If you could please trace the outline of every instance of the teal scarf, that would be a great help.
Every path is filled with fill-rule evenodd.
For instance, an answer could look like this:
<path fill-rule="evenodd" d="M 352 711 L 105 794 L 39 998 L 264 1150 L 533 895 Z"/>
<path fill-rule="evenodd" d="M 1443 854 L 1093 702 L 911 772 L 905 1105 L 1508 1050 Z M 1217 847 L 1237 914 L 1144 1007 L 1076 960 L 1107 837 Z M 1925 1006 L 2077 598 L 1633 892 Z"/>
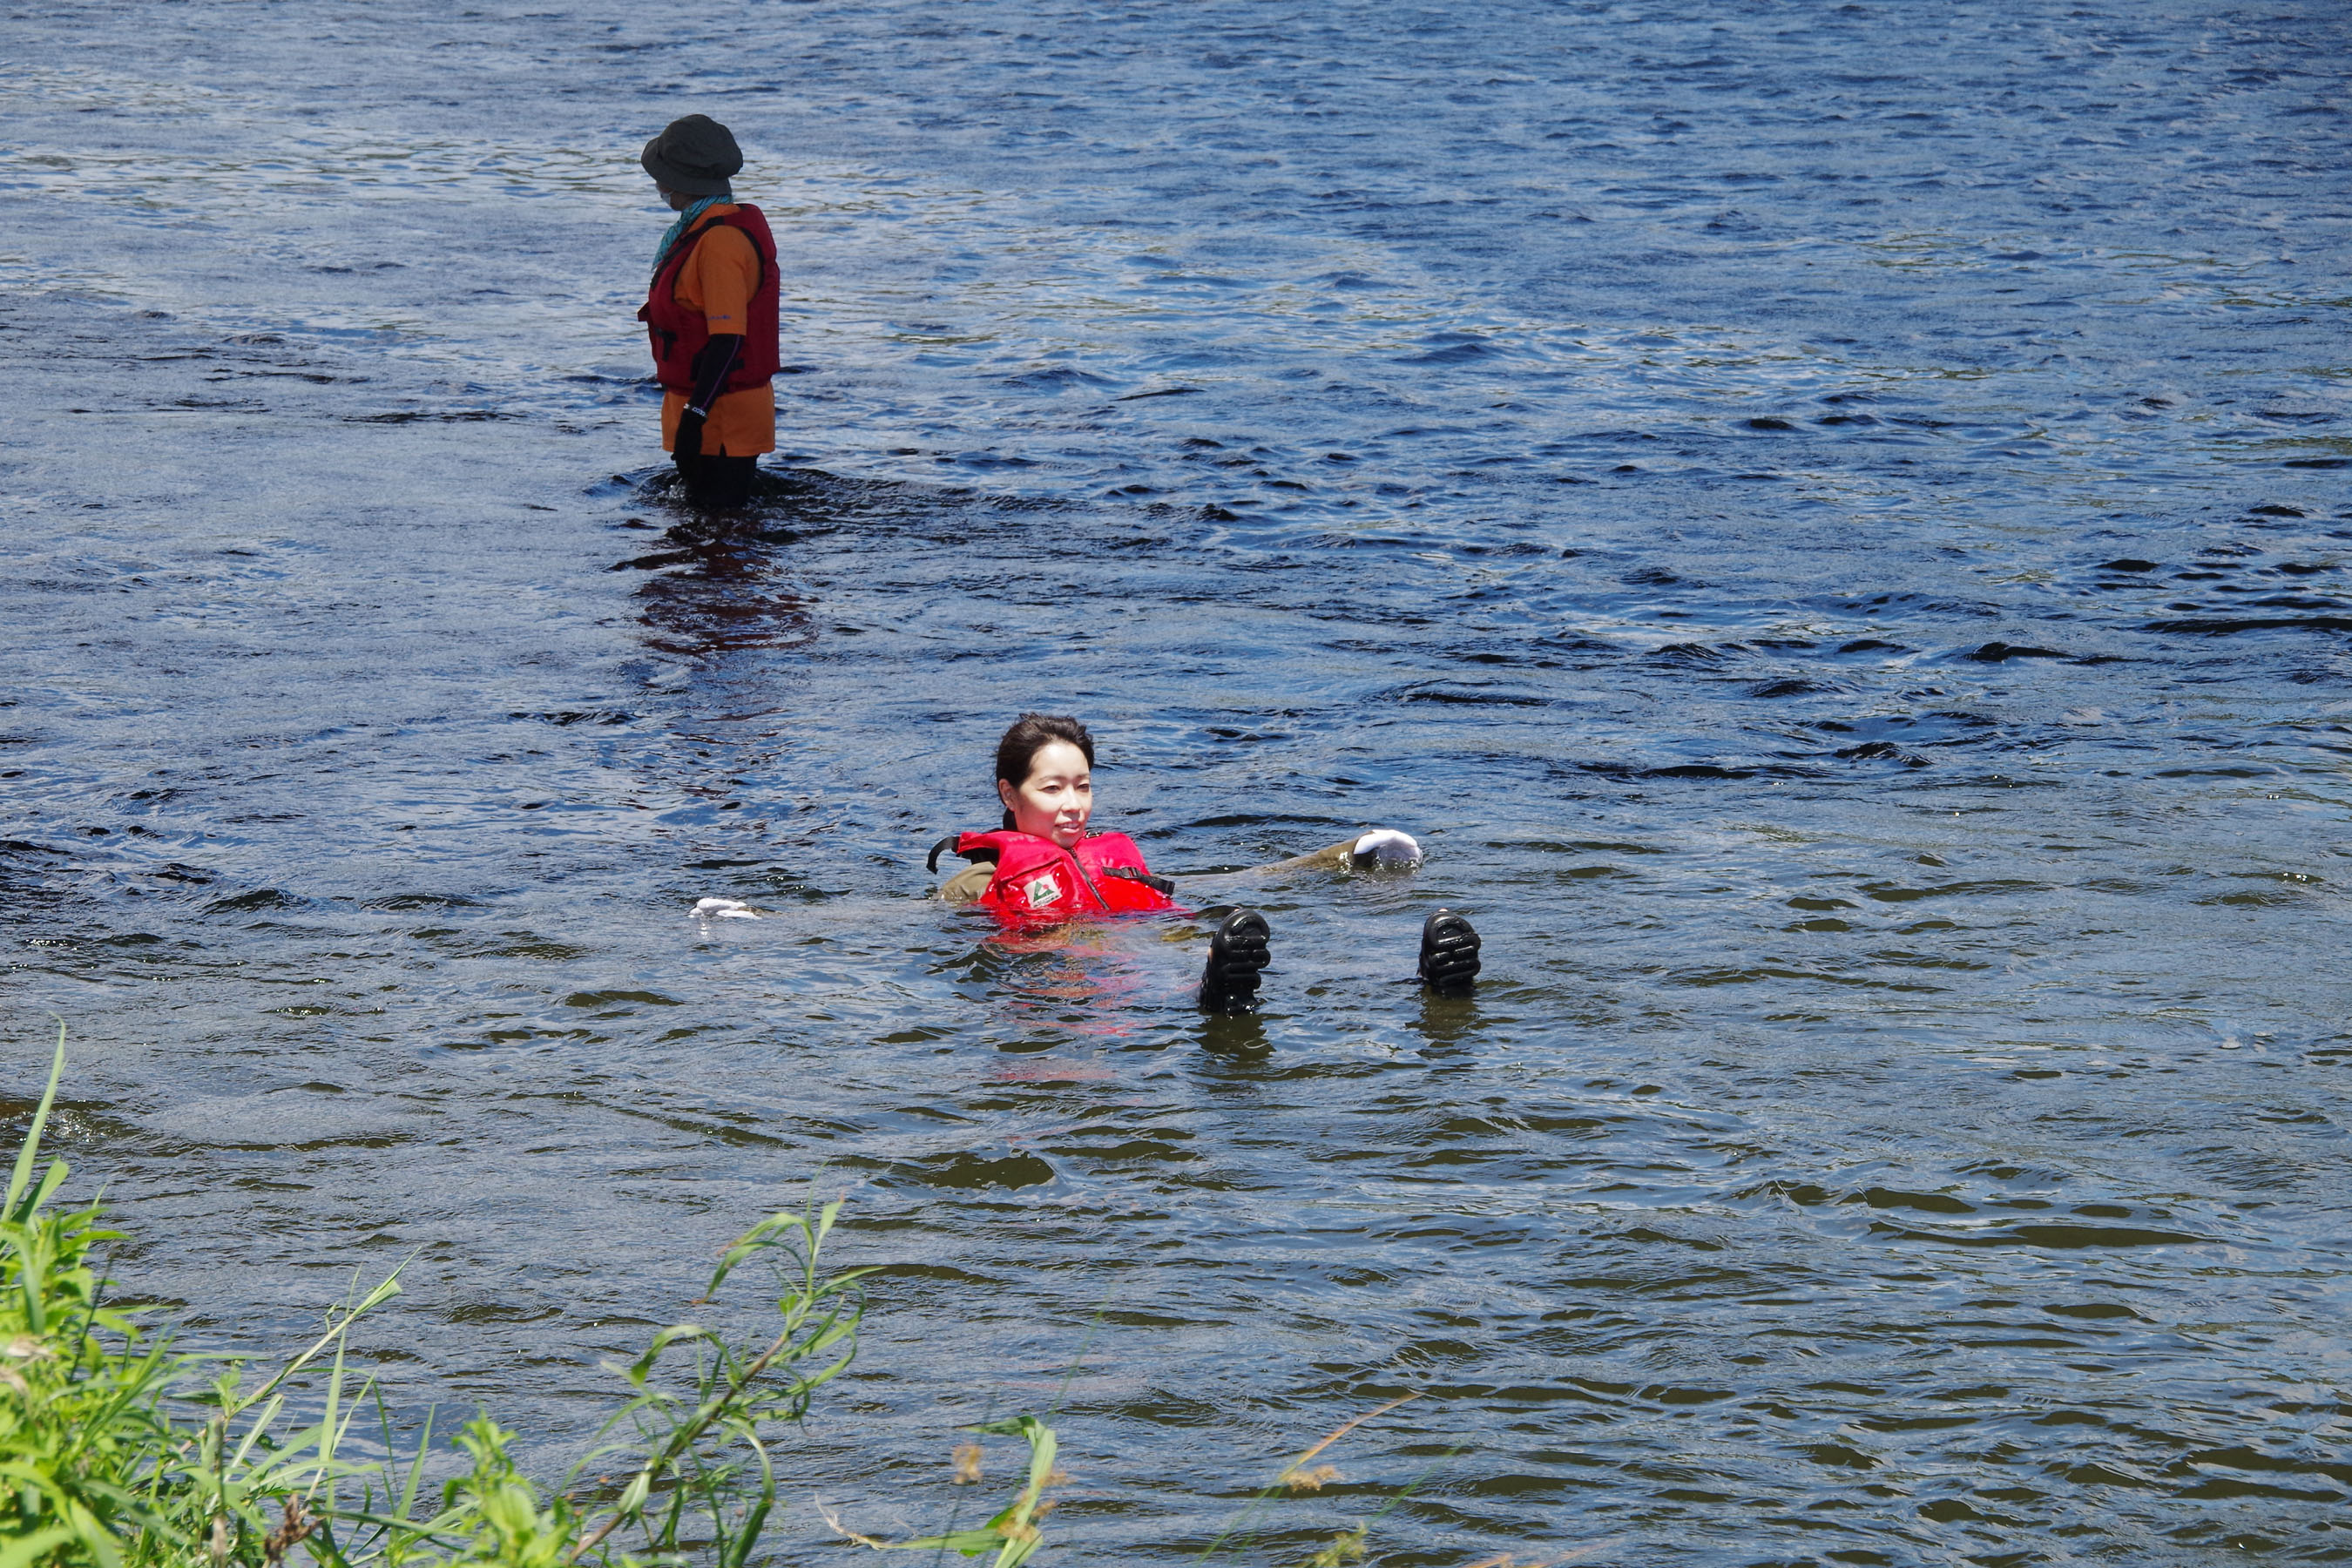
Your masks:
<path fill-rule="evenodd" d="M 683 211 L 664 235 L 658 246 L 654 270 L 656 278 L 675 247 L 698 217 L 711 205 L 730 200 L 725 196 L 711 196 L 697 200 Z"/>

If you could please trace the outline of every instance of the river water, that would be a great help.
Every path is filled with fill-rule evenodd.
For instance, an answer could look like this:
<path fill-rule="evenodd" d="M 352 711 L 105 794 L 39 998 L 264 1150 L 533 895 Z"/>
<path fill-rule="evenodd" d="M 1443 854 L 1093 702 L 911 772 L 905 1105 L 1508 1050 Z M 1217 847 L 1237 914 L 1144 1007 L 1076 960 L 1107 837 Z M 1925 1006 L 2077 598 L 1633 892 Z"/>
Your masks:
<path fill-rule="evenodd" d="M 1343 1479 L 1281 1508 L 1254 1558 L 1288 1563 L 1425 1476 L 1371 1531 L 1376 1561 L 1697 1564 L 2340 1562 L 2347 1535 L 2347 781 L 2352 521 L 2345 11 L 2334 4 L 1236 4 L 451 5 L 126 3 L 8 14 L 0 153 L 0 785 L 9 1110 L 22 1122 L 58 1014 L 75 1042 L 62 1146 L 132 1232 L 116 1268 L 213 1345 L 287 1345 L 350 1280 L 415 1257 L 367 1342 L 404 1409 L 487 1403 L 560 1468 L 616 1386 L 597 1365 L 688 1310 L 715 1247 L 770 1209 L 845 1194 L 838 1262 L 878 1265 L 865 1352 L 794 1448 L 778 1562 L 839 1562 L 808 1493 L 880 1535 L 944 1524 L 955 1424 L 1054 1404 L 1072 1479 L 1045 1562 L 1165 1563 L 1199 1550 L 1285 1457 L 1384 1399 L 1423 1393 L 1331 1450 Z M 1080 713 L 1100 740 L 1099 815 L 1175 873 L 1251 865 L 1381 824 L 1423 839 L 1418 873 L 1262 883 L 1278 963 L 1257 1024 L 1203 1024 L 1185 1005 L 1200 944 L 1144 926 L 1024 947 L 923 899 L 930 840 L 990 820 L 992 738 L 1024 707 Z M 667 118 L 703 110 L 741 136 L 785 271 L 782 489 L 756 531 L 698 549 L 665 505 L 635 307 L 662 225 L 635 151 Z M 1488 970 L 1474 1002 L 1428 1002 L 1408 983 L 1420 918 L 1446 902 L 1479 921 Z M 751 899 L 770 918 L 701 927 L 683 911 L 705 894 Z"/>

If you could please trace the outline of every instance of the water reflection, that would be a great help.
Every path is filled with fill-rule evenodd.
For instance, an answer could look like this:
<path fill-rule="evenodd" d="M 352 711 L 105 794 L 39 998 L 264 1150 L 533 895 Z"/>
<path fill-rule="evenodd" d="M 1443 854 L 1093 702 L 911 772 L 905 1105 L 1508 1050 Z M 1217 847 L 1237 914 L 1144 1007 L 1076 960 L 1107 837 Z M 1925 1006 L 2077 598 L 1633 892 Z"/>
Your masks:
<path fill-rule="evenodd" d="M 758 539 L 730 538 L 701 542 L 661 563 L 666 567 L 693 563 L 692 571 L 664 571 L 637 589 L 641 620 L 649 631 L 645 646 L 659 653 L 705 658 L 751 649 L 806 650 L 815 643 L 817 632 L 807 601 L 791 591 L 777 591 L 768 542 Z"/>

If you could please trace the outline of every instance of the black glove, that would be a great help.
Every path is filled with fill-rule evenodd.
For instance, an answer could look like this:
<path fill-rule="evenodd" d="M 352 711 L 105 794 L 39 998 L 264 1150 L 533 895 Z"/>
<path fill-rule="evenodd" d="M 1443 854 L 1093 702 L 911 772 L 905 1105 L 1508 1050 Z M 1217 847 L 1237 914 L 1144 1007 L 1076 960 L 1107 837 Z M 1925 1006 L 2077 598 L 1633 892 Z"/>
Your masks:
<path fill-rule="evenodd" d="M 1204 1011 L 1231 1014 L 1251 1011 L 1259 988 L 1259 972 L 1268 966 L 1270 929 L 1264 917 L 1253 910 L 1234 910 L 1226 915 L 1213 937 L 1197 996 L 1198 1005 Z"/>
<path fill-rule="evenodd" d="M 678 419 L 673 444 L 674 456 L 688 462 L 702 456 L 702 437 L 709 409 L 724 389 L 725 383 L 740 353 L 743 338 L 739 334 L 713 334 L 696 354 L 692 367 L 695 388 Z"/>
<path fill-rule="evenodd" d="M 1466 917 L 1441 909 L 1427 919 L 1423 930 L 1419 964 L 1419 976 L 1428 986 L 1443 994 L 1465 994 L 1470 990 L 1481 968 L 1481 940 Z"/>

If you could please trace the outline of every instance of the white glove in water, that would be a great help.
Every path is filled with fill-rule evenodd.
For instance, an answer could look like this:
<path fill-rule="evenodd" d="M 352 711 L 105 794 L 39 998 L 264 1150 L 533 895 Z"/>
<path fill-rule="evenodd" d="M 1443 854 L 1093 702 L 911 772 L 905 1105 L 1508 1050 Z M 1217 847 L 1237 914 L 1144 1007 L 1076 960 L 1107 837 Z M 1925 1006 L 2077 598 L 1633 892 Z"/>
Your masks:
<path fill-rule="evenodd" d="M 690 913 L 690 918 L 705 920 L 717 919 L 733 919 L 754 920 L 762 918 L 748 905 L 739 900 L 719 898 L 703 898 L 698 901 Z"/>
<path fill-rule="evenodd" d="M 1418 865 L 1423 858 L 1417 841 L 1398 830 L 1380 829 L 1366 834 L 1357 840 L 1351 851 L 1353 858 L 1360 861 L 1369 858 L 1373 865 L 1383 867 Z"/>

